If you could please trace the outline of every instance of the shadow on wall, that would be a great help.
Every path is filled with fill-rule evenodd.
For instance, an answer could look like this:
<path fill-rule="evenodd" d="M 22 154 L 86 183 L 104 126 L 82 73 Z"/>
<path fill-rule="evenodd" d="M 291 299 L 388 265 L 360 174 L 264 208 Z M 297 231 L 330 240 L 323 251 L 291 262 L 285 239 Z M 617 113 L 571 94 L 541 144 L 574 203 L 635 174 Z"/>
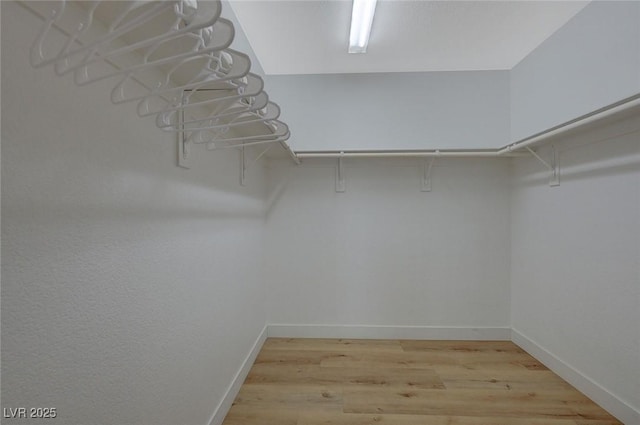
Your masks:
<path fill-rule="evenodd" d="M 267 177 L 269 185 L 265 202 L 265 215 L 267 219 L 270 216 L 273 209 L 285 192 L 289 184 L 292 174 L 291 172 L 294 165 L 282 166 L 282 161 L 276 160 L 270 164 Z"/>
<path fill-rule="evenodd" d="M 212 187 L 208 188 L 174 181 L 163 183 L 163 197 L 167 198 L 165 202 L 152 202 L 145 197 L 116 203 L 109 202 L 109 198 L 87 200 L 70 193 L 60 199 L 30 198 L 15 196 L 8 201 L 3 202 L 2 209 L 3 215 L 19 218 L 25 214 L 35 217 L 44 214 L 52 223 L 90 217 L 94 220 L 107 222 L 112 221 L 129 221 L 147 223 L 156 221 L 183 220 L 198 220 L 207 221 L 223 219 L 233 220 L 260 219 L 265 216 L 265 204 L 263 200 L 244 196 L 240 194 L 221 190 Z M 136 179 L 152 179 L 152 177 L 138 175 Z"/>
<path fill-rule="evenodd" d="M 56 126 L 53 121 L 64 122 L 75 116 L 73 111 L 45 106 L 35 114 L 53 122 L 21 126 L 2 126 L 3 167 L 3 213 L 12 216 L 42 213 L 46 210 L 52 219 L 90 215 L 97 220 L 108 220 L 115 217 L 135 220 L 237 218 L 260 218 L 265 216 L 264 175 L 261 165 L 251 168 L 247 175 L 248 186 L 243 188 L 239 183 L 239 154 L 234 150 L 210 152 L 199 146 L 194 152 L 194 163 L 190 171 L 177 167 L 175 134 L 167 134 L 153 127 L 153 123 L 126 116 L 128 111 L 107 106 L 102 120 L 97 120 L 89 114 L 78 111 L 77 116 L 84 124 L 73 126 Z M 79 97 L 91 97 L 91 93 L 78 92 Z M 31 104 L 33 114 L 42 108 Z M 119 122 L 119 131 L 110 131 Z M 3 107 L 8 106 L 3 95 Z M 3 120 L 11 116 L 3 114 Z"/>

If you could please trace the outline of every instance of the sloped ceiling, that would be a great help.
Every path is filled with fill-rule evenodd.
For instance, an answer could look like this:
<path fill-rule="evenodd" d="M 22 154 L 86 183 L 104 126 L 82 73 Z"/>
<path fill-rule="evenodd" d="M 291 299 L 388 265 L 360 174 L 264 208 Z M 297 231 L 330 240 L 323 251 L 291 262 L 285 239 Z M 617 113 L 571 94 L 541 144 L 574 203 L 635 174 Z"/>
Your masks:
<path fill-rule="evenodd" d="M 316 1 L 312 0 L 284 1 L 262 0 L 233 0 L 231 4 L 246 35 L 266 74 L 305 74 L 490 70 L 509 70 L 582 9 L 589 1 L 425 1 L 379 0 L 367 54 L 347 54 L 351 7 L 351 0 Z"/>

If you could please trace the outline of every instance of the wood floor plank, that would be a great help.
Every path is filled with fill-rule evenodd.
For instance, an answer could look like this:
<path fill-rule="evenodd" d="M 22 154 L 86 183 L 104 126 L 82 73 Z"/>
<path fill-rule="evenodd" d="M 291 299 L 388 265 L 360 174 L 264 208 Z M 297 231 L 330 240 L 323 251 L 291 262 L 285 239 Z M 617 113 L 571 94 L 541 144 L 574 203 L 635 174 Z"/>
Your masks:
<path fill-rule="evenodd" d="M 363 352 L 369 352 L 369 351 L 398 353 L 403 351 L 399 340 L 375 340 L 341 339 L 310 339 L 288 338 L 269 338 L 262 347 L 266 350 L 292 350 L 301 351 L 305 350 L 318 351 Z"/>
<path fill-rule="evenodd" d="M 579 417 L 589 419 L 602 419 L 610 416 L 593 404 L 588 398 L 576 391 L 572 392 L 561 391 L 551 392 L 504 391 L 480 390 L 420 390 L 393 392 L 376 389 L 348 389 L 344 391 L 344 413 L 370 413 L 430 415 L 471 416 L 487 417 L 498 416 L 540 418 L 562 418 Z"/>
<path fill-rule="evenodd" d="M 405 352 L 400 354 L 388 353 L 383 353 L 371 351 L 363 353 L 350 353 L 327 357 L 321 360 L 320 365 L 324 367 L 361 368 L 369 368 L 373 369 L 384 368 L 398 368 L 431 369 L 437 365 L 451 365 L 458 364 L 458 360 L 445 354 L 435 353 Z"/>
<path fill-rule="evenodd" d="M 300 409 L 284 408 L 280 409 L 272 407 L 259 406 L 255 407 L 249 406 L 242 404 L 234 404 L 225 418 L 224 425 L 296 425 L 299 423 Z"/>
<path fill-rule="evenodd" d="M 598 420 L 590 419 L 579 419 L 575 420 L 576 425 L 619 425 L 622 423 L 612 418 L 609 419 L 596 419 Z"/>
<path fill-rule="evenodd" d="M 452 351 L 445 350 L 440 352 L 457 360 L 462 364 L 467 363 L 465 362 L 476 364 L 490 364 L 507 362 L 512 363 L 524 364 L 528 365 L 536 363 L 541 364 L 539 362 L 527 353 L 506 351 L 497 352 L 491 351 L 483 351 L 465 352 L 452 350 Z"/>
<path fill-rule="evenodd" d="M 516 371 L 525 369 L 534 370 L 547 370 L 540 367 L 532 367 L 530 362 L 524 361 L 516 361 L 506 362 L 497 360 L 492 363 L 486 362 L 477 362 L 470 358 L 465 358 L 461 359 L 456 357 L 444 354 L 426 353 L 405 353 L 401 356 L 393 356 L 378 353 L 350 354 L 327 356 L 320 360 L 321 367 L 364 368 L 378 369 L 381 368 L 397 368 L 430 369 L 444 365 L 454 365 L 461 368 L 471 370 L 493 369 L 498 370 Z"/>
<path fill-rule="evenodd" d="M 572 386 L 549 370 L 538 370 L 520 369 L 516 371 L 500 369 L 470 369 L 457 367 L 448 367 L 438 366 L 433 369 L 438 377 L 439 376 L 447 389 L 480 389 L 528 391 L 543 390 L 573 390 Z"/>
<path fill-rule="evenodd" d="M 278 386 L 267 384 L 253 384 L 249 385 L 243 385 L 234 403 L 238 405 L 267 406 L 282 409 L 307 407 L 324 408 L 336 408 L 341 409 L 343 406 L 343 398 L 341 386 L 312 385 L 300 385 Z"/>
<path fill-rule="evenodd" d="M 466 353 L 491 352 L 505 352 L 526 353 L 521 348 L 509 341 L 460 341 L 438 340 L 400 340 L 399 343 L 404 351 L 430 351 L 443 352 L 454 351 Z"/>
<path fill-rule="evenodd" d="M 264 344 L 223 425 L 487 425 L 621 425 L 618 421 L 515 344 L 503 341 L 419 341 L 270 339 Z"/>
<path fill-rule="evenodd" d="M 320 365 L 323 360 L 345 357 L 345 353 L 340 351 L 306 350 L 277 350 L 263 349 L 256 358 L 255 364 L 262 364 L 266 363 L 284 365 Z"/>
<path fill-rule="evenodd" d="M 333 412 L 309 411 L 300 413 L 298 425 L 576 425 L 576 422 L 570 419 L 539 419 L 508 417 L 487 417 L 424 415 L 364 414 Z"/>
<path fill-rule="evenodd" d="M 254 384 L 258 383 L 265 384 L 292 385 L 329 385 L 383 387 L 434 389 L 444 389 L 445 387 L 439 376 L 432 369 L 407 369 L 397 368 L 372 370 L 367 368 L 362 369 L 354 368 L 325 368 L 313 365 L 282 365 L 269 363 L 271 364 L 257 364 L 253 366 L 244 384 Z"/>

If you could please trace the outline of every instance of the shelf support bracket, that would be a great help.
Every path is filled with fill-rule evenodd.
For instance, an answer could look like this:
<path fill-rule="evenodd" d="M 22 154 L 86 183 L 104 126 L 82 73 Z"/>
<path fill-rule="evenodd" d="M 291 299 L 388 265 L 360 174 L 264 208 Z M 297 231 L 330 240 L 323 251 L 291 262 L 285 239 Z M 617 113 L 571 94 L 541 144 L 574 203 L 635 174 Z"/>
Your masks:
<path fill-rule="evenodd" d="M 431 180 L 431 173 L 433 165 L 435 161 L 435 157 L 433 157 L 429 160 L 424 160 L 423 165 L 423 172 L 421 178 L 421 192 L 430 192 L 432 187 Z"/>
<path fill-rule="evenodd" d="M 253 160 L 250 165 L 250 166 L 246 168 L 248 169 L 254 166 L 273 146 L 273 144 L 269 144 L 267 148 L 265 149 L 254 159 Z"/>
<path fill-rule="evenodd" d="M 265 149 L 254 159 L 247 165 L 246 151 L 245 153 L 245 147 L 244 145 L 239 149 L 240 153 L 240 186 L 246 186 L 246 172 L 250 169 L 270 150 L 273 145 L 271 145 Z"/>
<path fill-rule="evenodd" d="M 245 148 L 243 145 L 240 151 L 240 185 L 245 187 L 246 183 L 246 172 L 247 168 L 246 163 Z"/>
<path fill-rule="evenodd" d="M 560 185 L 560 170 L 558 157 L 558 153 L 556 148 L 553 144 L 551 147 L 551 161 L 549 162 L 546 161 L 537 154 L 534 150 L 529 147 L 524 148 L 541 163 L 547 168 L 550 173 L 549 182 L 549 186 L 554 187 Z"/>
<path fill-rule="evenodd" d="M 181 110 L 178 116 L 178 123 L 180 131 L 177 134 L 177 150 L 178 166 L 186 169 L 190 169 L 192 164 L 192 154 L 191 156 L 192 143 L 184 130 L 184 110 Z"/>
<path fill-rule="evenodd" d="M 338 163 L 336 169 L 336 187 L 335 189 L 337 193 L 343 193 L 346 191 L 346 187 L 344 171 L 344 167 L 343 160 L 344 152 L 340 152 L 341 156 L 338 159 Z"/>

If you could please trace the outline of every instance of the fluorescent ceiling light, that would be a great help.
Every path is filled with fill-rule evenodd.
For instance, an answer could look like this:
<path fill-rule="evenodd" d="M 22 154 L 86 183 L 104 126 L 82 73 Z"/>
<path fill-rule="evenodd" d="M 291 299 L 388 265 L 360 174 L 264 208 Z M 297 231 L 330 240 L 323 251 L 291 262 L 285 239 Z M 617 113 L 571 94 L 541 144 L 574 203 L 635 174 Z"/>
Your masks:
<path fill-rule="evenodd" d="M 351 20 L 350 35 L 349 53 L 366 53 L 368 43 L 373 19 L 376 6 L 376 0 L 353 0 L 353 4 Z"/>

